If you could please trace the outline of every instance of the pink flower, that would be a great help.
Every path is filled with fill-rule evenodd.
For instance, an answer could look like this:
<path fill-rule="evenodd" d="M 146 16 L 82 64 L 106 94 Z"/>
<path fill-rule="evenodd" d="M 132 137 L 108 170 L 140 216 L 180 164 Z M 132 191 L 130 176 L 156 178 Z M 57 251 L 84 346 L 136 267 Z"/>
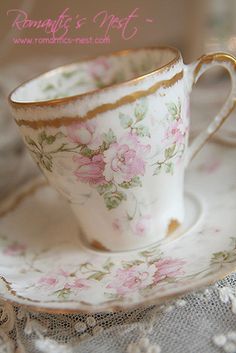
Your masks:
<path fill-rule="evenodd" d="M 58 283 L 58 279 L 56 277 L 52 276 L 43 276 L 45 277 L 41 277 L 38 282 L 40 285 L 48 287 L 53 287 Z"/>
<path fill-rule="evenodd" d="M 122 231 L 122 225 L 121 221 L 117 218 L 113 220 L 112 224 L 113 230 L 120 232 Z"/>
<path fill-rule="evenodd" d="M 141 265 L 133 266 L 128 268 L 118 269 L 113 282 L 107 285 L 107 288 L 114 289 L 116 290 L 117 294 L 122 295 L 126 293 L 132 292 L 136 290 L 141 289 L 148 286 L 148 285 L 152 284 L 153 280 L 153 276 L 156 270 L 155 265 L 149 265 L 145 263 L 139 264 Z"/>
<path fill-rule="evenodd" d="M 72 292 L 76 292 L 79 290 L 85 289 L 89 288 L 89 282 L 85 279 L 75 277 L 75 273 L 67 272 L 63 270 L 60 270 L 53 273 L 51 273 L 42 277 L 38 280 L 38 286 L 50 291 L 53 289 L 54 292 L 59 291 L 63 289 L 70 289 L 74 291 Z"/>
<path fill-rule="evenodd" d="M 78 290 L 82 289 L 89 288 L 88 281 L 86 279 L 76 278 L 75 278 L 72 283 L 69 283 L 69 282 L 65 284 L 65 288 Z"/>
<path fill-rule="evenodd" d="M 145 167 L 146 163 L 145 158 L 147 154 L 150 150 L 150 145 L 142 145 L 139 141 L 137 135 L 128 133 L 123 136 L 119 141 L 110 145 L 109 149 L 104 152 L 104 160 L 106 164 L 104 174 L 107 181 L 113 180 L 119 184 L 125 181 L 128 182 L 134 177 L 140 175 L 144 175 L 145 171 Z"/>
<path fill-rule="evenodd" d="M 78 180 L 84 183 L 88 183 L 91 185 L 96 185 L 103 184 L 106 182 L 103 174 L 105 165 L 102 154 L 97 154 L 99 155 L 96 155 L 91 158 L 82 156 L 83 155 L 74 156 L 73 158 L 74 162 L 78 163 L 78 167 L 74 173 Z"/>
<path fill-rule="evenodd" d="M 19 243 L 16 241 L 9 245 L 4 249 L 4 254 L 11 256 L 20 256 L 24 254 L 26 249 L 26 245 Z"/>
<path fill-rule="evenodd" d="M 151 217 L 150 215 L 146 215 L 141 217 L 132 224 L 132 229 L 133 233 L 139 236 L 145 236 L 145 235 L 148 231 L 150 229 Z"/>
<path fill-rule="evenodd" d="M 179 275 L 185 274 L 184 273 L 183 269 L 182 271 L 182 266 L 186 263 L 185 261 L 180 259 L 176 259 L 166 258 L 167 259 L 162 259 L 158 260 L 155 264 L 157 270 L 154 276 L 154 283 L 157 283 L 167 278 L 173 278 Z"/>
<path fill-rule="evenodd" d="M 73 142 L 77 144 L 85 145 L 91 149 L 95 150 L 100 146 L 101 142 L 101 138 L 97 136 L 96 138 L 95 135 L 96 125 L 95 121 L 89 121 L 85 122 L 81 122 L 70 125 L 67 129 L 69 139 Z"/>
<path fill-rule="evenodd" d="M 66 278 L 70 276 L 71 274 L 72 273 L 63 269 L 59 269 L 58 274 L 61 276 Z"/>
<path fill-rule="evenodd" d="M 187 132 L 183 125 L 183 122 L 181 118 L 180 119 L 173 121 L 169 127 L 168 128 L 165 134 L 165 139 L 171 140 L 174 143 L 180 144 L 184 143 L 185 137 Z"/>
<path fill-rule="evenodd" d="M 101 81 L 105 84 L 109 84 L 110 79 L 108 73 L 111 66 L 107 59 L 103 57 L 99 57 L 96 61 L 91 62 L 89 69 L 90 74 L 94 81 Z"/>

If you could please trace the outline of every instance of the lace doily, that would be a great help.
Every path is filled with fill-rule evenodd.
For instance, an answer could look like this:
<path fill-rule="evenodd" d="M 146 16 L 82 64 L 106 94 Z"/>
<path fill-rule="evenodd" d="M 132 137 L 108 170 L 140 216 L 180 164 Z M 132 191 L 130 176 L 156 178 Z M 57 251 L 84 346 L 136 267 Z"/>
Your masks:
<path fill-rule="evenodd" d="M 210 353 L 217 352 L 236 353 L 236 275 L 234 274 L 201 292 L 189 295 L 183 298 L 160 307 L 153 306 L 141 308 L 131 311 L 112 313 L 100 313 L 92 315 L 77 315 L 38 313 L 21 307 L 13 306 L 8 303 L 0 302 L 0 353 L 34 353 L 38 352 L 47 353 L 89 353 L 93 352 L 100 353 L 116 353 L 120 352 L 129 353 L 180 353 L 184 352 L 199 353 L 205 352 Z"/>

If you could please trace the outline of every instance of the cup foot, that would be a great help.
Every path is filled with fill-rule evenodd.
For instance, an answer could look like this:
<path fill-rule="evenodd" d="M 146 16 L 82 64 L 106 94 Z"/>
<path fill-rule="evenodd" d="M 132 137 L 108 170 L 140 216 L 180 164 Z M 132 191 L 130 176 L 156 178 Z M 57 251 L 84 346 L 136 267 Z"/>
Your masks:
<path fill-rule="evenodd" d="M 132 249 L 116 250 L 116 251 L 109 249 L 106 245 L 95 239 L 90 242 L 87 241 L 85 235 L 84 237 L 80 230 L 80 237 L 81 245 L 86 248 L 96 252 L 107 252 L 114 253 L 134 251 L 138 249 L 144 249 L 151 245 L 162 245 L 166 243 L 172 242 L 188 234 L 190 230 L 196 227 L 202 219 L 204 208 L 201 200 L 198 196 L 191 192 L 186 192 L 184 197 L 185 211 L 185 219 L 182 225 L 177 219 L 171 219 L 169 223 L 165 238 L 161 240 L 136 248 Z"/>

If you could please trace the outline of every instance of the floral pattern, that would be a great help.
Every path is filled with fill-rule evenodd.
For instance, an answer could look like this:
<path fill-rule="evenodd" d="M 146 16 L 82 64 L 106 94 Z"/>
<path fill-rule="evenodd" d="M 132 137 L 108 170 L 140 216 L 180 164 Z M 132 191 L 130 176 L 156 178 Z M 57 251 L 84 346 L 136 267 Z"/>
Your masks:
<path fill-rule="evenodd" d="M 52 271 L 42 274 L 32 286 L 40 290 L 47 291 L 49 295 L 55 296 L 60 299 L 65 300 L 69 299 L 72 295 L 77 296 L 82 291 L 87 291 L 94 285 L 94 281 L 104 283 L 105 290 L 104 294 L 113 297 L 120 296 L 156 286 L 158 283 L 165 282 L 170 280 L 175 281 L 181 275 L 185 275 L 184 266 L 186 262 L 182 259 L 166 258 L 163 255 L 159 247 L 154 247 L 139 253 L 137 259 L 128 261 L 126 260 L 122 261 L 119 268 L 109 257 L 102 263 L 98 264 L 88 261 L 81 264 L 72 271 L 62 267 Z M 20 243 L 13 242 L 3 247 L 3 254 L 7 256 L 20 256 L 25 255 L 26 248 Z M 32 261 L 30 266 L 37 272 L 42 273 Z M 34 260 L 38 259 L 38 255 Z M 24 254 L 22 251 L 24 248 Z"/>
<path fill-rule="evenodd" d="M 106 183 L 106 181 L 104 175 L 103 175 L 105 164 L 102 154 L 98 154 L 91 157 L 91 158 L 80 155 L 74 155 L 73 160 L 78 166 L 74 173 L 78 180 L 84 183 L 87 183 L 91 185 L 91 186 L 96 185 L 101 185 Z"/>
<path fill-rule="evenodd" d="M 24 256 L 26 252 L 27 248 L 26 244 L 23 243 L 16 240 L 14 241 L 9 242 L 6 236 L 0 234 L 0 246 L 2 246 L 2 251 L 4 255 L 11 256 L 11 257 Z"/>
<path fill-rule="evenodd" d="M 163 143 L 166 145 L 164 149 L 164 154 L 162 159 L 155 162 L 154 165 L 156 167 L 154 171 L 154 175 L 158 175 L 163 170 L 167 173 L 174 174 L 174 165 L 179 162 L 182 158 L 184 153 L 186 144 L 186 140 L 188 133 L 189 128 L 185 121 L 183 120 L 181 112 L 181 104 L 179 99 L 177 104 L 173 102 L 166 104 L 168 112 L 166 119 L 162 122 L 165 126 L 164 130 Z"/>
<path fill-rule="evenodd" d="M 43 253 L 32 257 L 35 259 L 30 265 L 30 269 L 40 276 L 26 289 L 28 290 L 34 288 L 41 292 L 45 292 L 50 296 L 55 297 L 59 300 L 69 300 L 89 291 L 95 286 L 95 283 L 100 283 L 103 289 L 103 295 L 108 298 L 118 299 L 128 295 L 134 295 L 135 292 L 145 295 L 146 291 L 163 286 L 163 284 L 173 283 L 199 277 L 204 278 L 216 270 L 220 270 L 224 265 L 236 262 L 236 238 L 231 238 L 231 248 L 230 250 L 213 253 L 208 267 L 192 275 L 187 274 L 187 269 L 188 261 L 182 258 L 177 258 L 164 255 L 160 246 L 154 246 L 142 251 L 138 252 L 134 258 L 119 261 L 119 265 L 114 261 L 112 256 L 108 257 L 102 262 L 90 261 L 80 262 L 79 266 L 60 267 L 48 272 L 40 270 L 34 262 L 40 258 Z M 23 257 L 27 258 L 27 254 L 30 250 L 24 245 L 15 241 L 9 242 L 6 237 L 0 236 L 1 241 L 4 245 L 1 249 L 2 254 L 7 257 Z"/>
<path fill-rule="evenodd" d="M 81 291 L 89 288 L 89 281 L 83 278 L 78 277 L 75 273 L 66 271 L 62 269 L 55 272 L 45 275 L 39 278 L 38 282 L 36 283 L 36 287 L 44 289 L 49 291 L 52 295 L 56 295 L 58 298 L 65 299 L 69 298 L 72 291 L 76 295 Z"/>
<path fill-rule="evenodd" d="M 126 294 L 130 292 L 132 293 L 136 290 L 146 289 L 151 288 L 161 282 L 164 282 L 170 280 L 175 281 L 178 276 L 186 274 L 183 268 L 186 262 L 184 260 L 167 258 L 165 259 L 154 260 L 143 262 L 140 260 L 133 263 L 124 264 L 123 268 L 116 271 L 113 281 L 107 285 L 107 289 L 108 288 L 114 289 L 117 295 L 122 295 Z"/>
<path fill-rule="evenodd" d="M 70 95 L 76 95 L 96 89 L 101 88 L 130 79 L 135 75 L 139 74 L 140 70 L 140 63 L 138 68 L 138 72 L 125 73 L 120 64 L 116 65 L 109 58 L 103 57 L 98 57 L 98 58 L 87 63 L 87 65 L 79 65 L 75 68 L 71 68 L 69 67 L 61 72 L 61 74 L 56 77 L 53 82 L 39 82 L 39 88 L 44 100 L 56 99 Z M 150 61 L 148 61 L 148 65 L 150 65 Z"/>
<path fill-rule="evenodd" d="M 121 139 L 111 145 L 109 149 L 104 152 L 105 168 L 104 173 L 108 182 L 113 182 L 117 184 L 125 185 L 129 187 L 127 183 L 132 183 L 132 181 L 140 176 L 144 176 L 145 172 L 146 163 L 145 158 L 149 151 L 150 153 L 150 145 L 145 145 L 141 144 L 136 134 L 129 133 L 124 135 L 123 135 Z"/>
<path fill-rule="evenodd" d="M 35 139 L 30 136 L 25 137 L 26 142 L 33 156 L 41 168 L 48 174 L 56 171 L 61 174 L 60 167 L 66 169 L 66 175 L 73 180 L 73 185 L 81 183 L 92 189 L 87 191 L 93 197 L 94 190 L 101 199 L 106 209 L 110 212 L 120 207 L 119 212 L 114 214 L 111 226 L 117 233 L 128 232 L 136 237 L 144 237 L 153 233 L 153 219 L 148 201 L 143 200 L 141 190 L 148 174 L 154 178 L 161 173 L 168 173 L 173 176 L 178 163 L 182 160 L 185 149 L 188 122 L 183 119 L 180 100 L 166 104 L 166 115 L 160 122 L 160 131 L 163 135 L 158 138 L 160 146 L 154 142 L 155 131 L 152 136 L 150 128 L 148 99 L 140 99 L 133 106 L 132 114 L 120 112 L 114 128 L 107 128 L 99 125 L 96 119 L 71 124 L 55 134 L 53 129 L 48 129 L 39 133 Z M 98 71 L 97 75 L 106 65 L 102 61 Z M 63 165 L 62 160 L 67 156 L 67 167 Z M 56 169 L 55 158 L 60 158 Z M 155 147 L 158 151 L 156 154 Z"/>
<path fill-rule="evenodd" d="M 113 223 L 113 227 L 118 233 L 122 229 L 127 229 L 137 236 L 144 236 L 150 230 L 151 216 L 143 212 L 141 208 L 141 201 L 135 195 L 135 190 L 143 186 L 143 178 L 150 169 L 153 177 L 162 171 L 168 173 L 174 174 L 174 163 L 179 161 L 183 156 L 187 131 L 181 115 L 181 105 L 179 99 L 177 104 L 173 103 L 167 104 L 167 116 L 162 123 L 165 125 L 163 138 L 165 149 L 158 154 L 158 161 L 152 162 L 151 147 L 151 133 L 145 120 L 148 116 L 148 103 L 146 99 L 142 99 L 135 104 L 132 116 L 119 112 L 119 125 L 122 133 L 118 135 L 111 128 L 100 134 L 96 120 L 90 120 L 73 124 L 69 126 L 62 132 L 55 134 L 44 131 L 40 132 L 34 141 L 29 135 L 25 138 L 29 148 L 41 168 L 49 172 L 53 171 L 54 156 L 66 153 L 70 153 L 72 164 L 71 171 L 78 182 L 86 184 L 95 189 L 103 200 L 108 211 L 115 209 L 128 200 L 132 200 L 133 211 L 130 204 L 122 208 L 127 210 L 119 218 L 115 217 Z M 96 77 L 107 65 L 101 62 L 99 68 L 93 72 Z M 126 224 L 125 228 L 121 223 Z"/>

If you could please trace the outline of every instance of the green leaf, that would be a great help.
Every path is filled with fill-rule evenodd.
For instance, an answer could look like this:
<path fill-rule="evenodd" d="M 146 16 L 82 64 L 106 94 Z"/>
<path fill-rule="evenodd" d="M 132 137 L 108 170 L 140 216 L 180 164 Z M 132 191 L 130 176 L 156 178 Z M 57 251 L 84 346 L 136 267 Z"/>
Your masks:
<path fill-rule="evenodd" d="M 136 118 L 136 122 L 138 122 L 144 119 L 145 115 L 146 115 L 148 108 L 147 101 L 146 99 L 142 99 L 141 101 L 140 99 L 140 103 L 138 103 L 135 107 L 134 113 Z"/>
<path fill-rule="evenodd" d="M 118 185 L 121 187 L 127 189 L 134 187 L 137 187 L 142 186 L 142 181 L 141 183 L 140 177 L 136 176 L 134 177 L 128 182 L 123 182 L 120 184 Z"/>
<path fill-rule="evenodd" d="M 38 141 L 41 145 L 44 141 L 45 142 L 48 144 L 53 144 L 51 143 L 55 142 L 56 138 L 56 134 L 55 136 L 53 135 L 47 135 L 45 131 L 42 131 L 38 136 Z"/>
<path fill-rule="evenodd" d="M 110 128 L 108 132 L 103 134 L 102 136 L 105 149 L 107 149 L 110 145 L 111 144 L 116 142 L 117 141 L 116 137 L 113 132 Z"/>
<path fill-rule="evenodd" d="M 220 251 L 222 252 L 213 253 L 211 261 L 212 265 L 214 263 L 227 263 L 229 262 L 230 254 L 231 256 L 230 252 L 226 251 Z M 235 258 L 235 253 L 234 256 Z"/>
<path fill-rule="evenodd" d="M 53 292 L 53 294 L 56 294 L 58 298 L 65 299 L 66 299 L 70 296 L 71 290 L 70 288 L 64 288 Z"/>
<path fill-rule="evenodd" d="M 43 90 L 44 92 L 55 89 L 55 86 L 54 85 L 50 83 L 51 84 L 49 84 L 43 88 Z"/>
<path fill-rule="evenodd" d="M 119 83 L 125 80 L 125 74 L 121 69 L 119 72 L 118 70 L 115 74 L 114 78 L 113 78 L 111 83 L 114 84 Z"/>
<path fill-rule="evenodd" d="M 178 109 L 175 103 L 166 103 L 167 108 L 169 113 L 170 113 L 171 116 L 175 118 L 178 114 Z"/>
<path fill-rule="evenodd" d="M 167 163 L 166 164 L 166 173 L 168 173 L 172 175 L 173 175 L 174 171 L 174 164 L 171 162 Z"/>
<path fill-rule="evenodd" d="M 123 200 L 126 200 L 126 196 L 123 192 L 119 192 L 118 191 L 114 192 L 108 192 L 104 194 L 104 199 L 107 209 L 110 210 L 118 207 Z"/>
<path fill-rule="evenodd" d="M 172 146 L 166 149 L 165 150 L 165 159 L 169 159 L 173 156 L 176 146 L 176 144 L 173 144 Z"/>
<path fill-rule="evenodd" d="M 103 266 L 103 269 L 107 271 L 110 271 L 111 269 L 114 265 L 114 263 L 109 259 L 107 259 L 107 260 Z"/>
<path fill-rule="evenodd" d="M 62 72 L 62 76 L 65 78 L 71 78 L 76 72 L 76 70 L 74 70 L 72 71 Z"/>
<path fill-rule="evenodd" d="M 89 276 L 87 279 L 93 279 L 99 281 L 103 279 L 107 274 L 107 273 L 101 271 L 97 271 L 97 272 Z"/>
<path fill-rule="evenodd" d="M 40 162 L 40 164 L 44 167 L 49 171 L 52 172 L 52 168 L 53 164 L 51 155 L 41 155 Z"/>
<path fill-rule="evenodd" d="M 121 125 L 124 129 L 126 129 L 132 126 L 133 122 L 133 119 L 129 116 L 125 114 L 121 113 L 120 112 L 119 117 Z"/>
<path fill-rule="evenodd" d="M 83 79 L 81 79 L 77 81 L 73 86 L 74 87 L 75 87 L 87 84 L 87 82 Z"/>
<path fill-rule="evenodd" d="M 67 136 L 62 132 L 60 131 L 57 133 L 56 133 L 55 137 L 58 138 L 63 138 Z"/>
<path fill-rule="evenodd" d="M 141 137 L 149 137 L 149 138 L 151 137 L 148 127 L 144 126 L 139 126 L 135 128 L 136 134 Z"/>
<path fill-rule="evenodd" d="M 123 268 L 128 269 L 134 266 L 137 266 L 144 263 L 144 261 L 142 260 L 133 260 L 135 261 L 126 262 L 122 262 L 122 264 Z"/>
<path fill-rule="evenodd" d="M 94 151 L 87 147 L 88 146 L 83 146 L 82 148 L 81 146 L 80 153 L 80 154 L 84 156 L 85 157 L 89 157 L 89 158 L 93 156 L 94 155 Z"/>
<path fill-rule="evenodd" d="M 99 194 L 102 195 L 106 192 L 110 191 L 112 189 L 113 185 L 112 183 L 107 183 L 109 184 L 105 184 L 97 186 L 97 188 L 96 188 Z"/>
<path fill-rule="evenodd" d="M 97 88 L 101 88 L 106 87 L 106 83 L 104 83 L 101 79 L 97 78 L 95 83 Z"/>
<path fill-rule="evenodd" d="M 41 131 L 43 132 L 39 133 L 38 138 L 38 142 L 41 144 L 46 140 L 47 136 L 45 131 Z"/>
<path fill-rule="evenodd" d="M 160 258 L 162 254 L 159 247 L 155 247 L 149 250 L 145 250 L 139 253 L 141 256 L 146 257 L 158 256 L 158 258 L 155 258 L 155 262 L 156 261 L 160 260 Z"/>
<path fill-rule="evenodd" d="M 52 135 L 50 135 L 46 137 L 46 143 L 48 144 L 52 144 L 54 141 L 55 143 L 56 137 Z"/>
<path fill-rule="evenodd" d="M 178 114 L 180 117 L 181 113 L 181 102 L 179 97 L 178 102 Z"/>
<path fill-rule="evenodd" d="M 33 139 L 29 136 L 25 136 L 25 138 L 26 142 L 30 145 L 38 147 L 37 146 L 37 145 L 34 140 L 31 140 Z"/>
<path fill-rule="evenodd" d="M 158 164 L 156 168 L 153 173 L 153 175 L 157 175 L 161 172 L 162 166 L 162 164 Z"/>

